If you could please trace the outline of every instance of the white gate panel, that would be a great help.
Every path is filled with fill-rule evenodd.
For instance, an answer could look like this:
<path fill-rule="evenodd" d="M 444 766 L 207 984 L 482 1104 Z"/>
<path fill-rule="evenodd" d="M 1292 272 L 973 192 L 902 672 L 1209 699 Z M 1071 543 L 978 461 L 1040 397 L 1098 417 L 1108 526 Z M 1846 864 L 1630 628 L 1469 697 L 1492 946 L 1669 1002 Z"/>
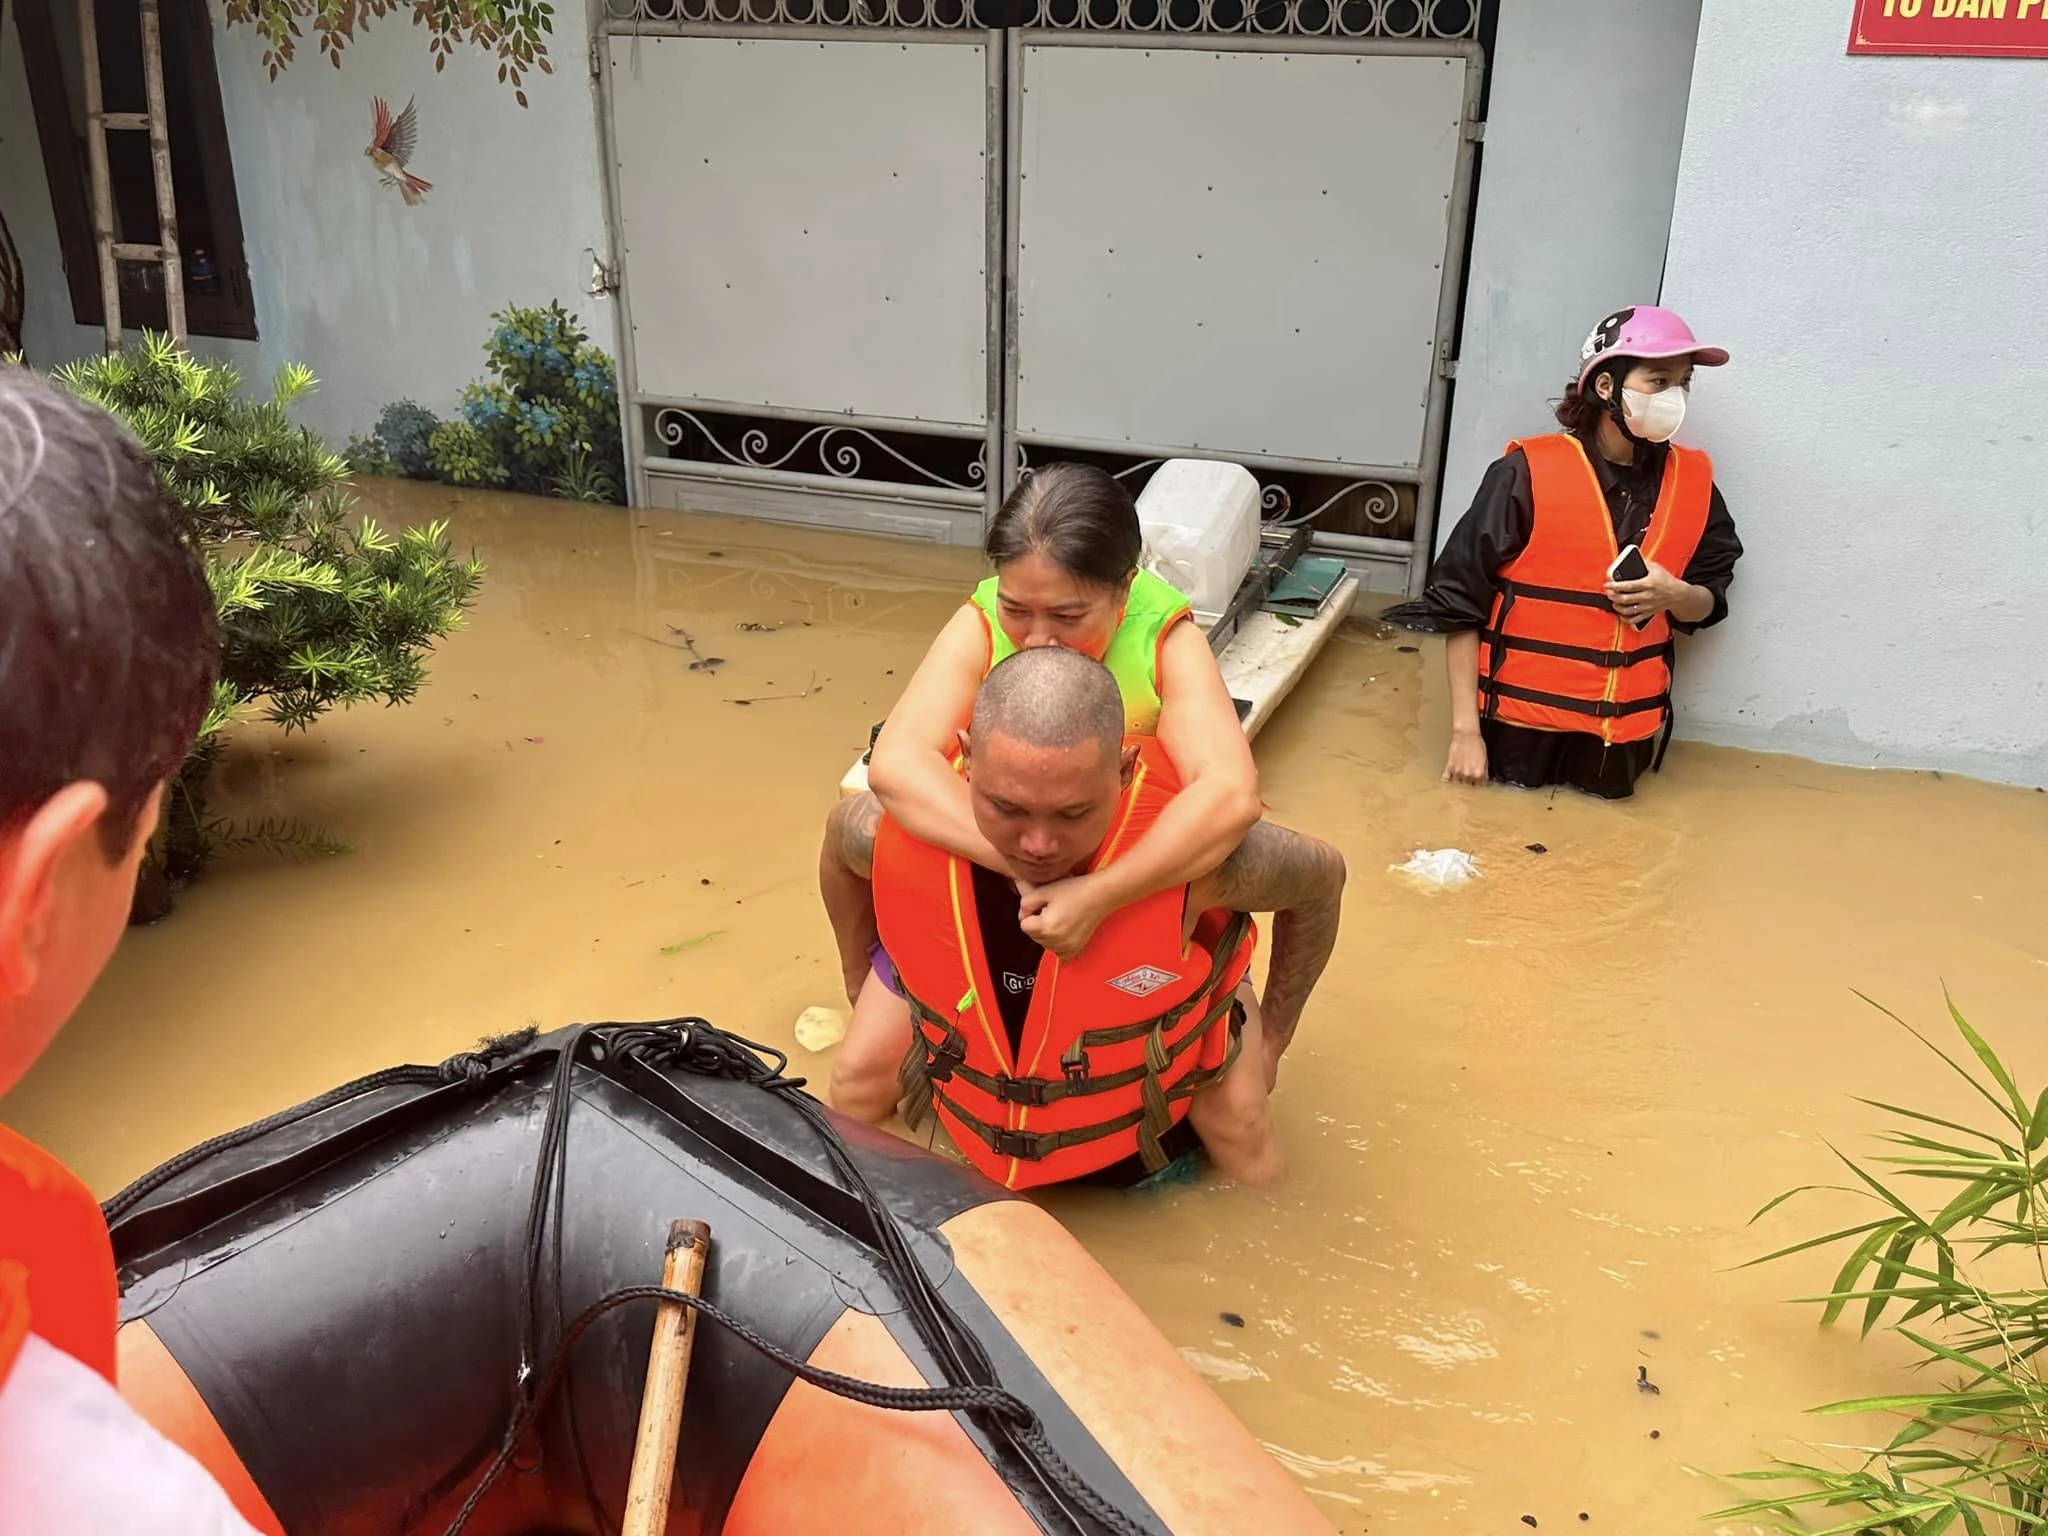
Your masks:
<path fill-rule="evenodd" d="M 1414 470 L 1423 466 L 1454 181 L 1459 166 L 1468 65 L 1462 56 L 1128 46 L 1028 42 L 1022 49 L 1016 216 L 1016 433 L 1065 443 L 1136 444 Z"/>
<path fill-rule="evenodd" d="M 608 39 L 619 211 L 639 397 L 974 426 L 988 421 L 988 159 L 991 54 L 982 34 L 918 40 L 613 35 Z"/>

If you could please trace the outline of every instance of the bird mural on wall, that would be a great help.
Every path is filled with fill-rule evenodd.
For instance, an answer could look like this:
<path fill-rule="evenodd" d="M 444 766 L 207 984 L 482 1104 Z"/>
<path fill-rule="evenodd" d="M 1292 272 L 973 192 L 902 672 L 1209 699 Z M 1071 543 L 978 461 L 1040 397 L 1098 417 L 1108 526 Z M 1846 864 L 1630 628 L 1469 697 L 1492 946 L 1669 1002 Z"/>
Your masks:
<path fill-rule="evenodd" d="M 371 143 L 363 152 L 375 165 L 383 182 L 398 187 L 406 205 L 417 205 L 432 187 L 431 183 L 412 173 L 407 167 L 416 148 L 417 132 L 416 103 L 409 98 L 406 108 L 394 118 L 386 102 L 381 97 L 373 97 L 373 135 Z"/>

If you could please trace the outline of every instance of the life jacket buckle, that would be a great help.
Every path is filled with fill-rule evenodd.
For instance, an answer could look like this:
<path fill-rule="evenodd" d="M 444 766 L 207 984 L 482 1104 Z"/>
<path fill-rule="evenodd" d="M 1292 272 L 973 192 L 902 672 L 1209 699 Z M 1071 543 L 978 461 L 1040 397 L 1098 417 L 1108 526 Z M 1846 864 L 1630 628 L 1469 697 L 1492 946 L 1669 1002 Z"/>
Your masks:
<path fill-rule="evenodd" d="M 1063 1058 L 1061 1063 L 1062 1071 L 1068 1085 L 1077 1088 L 1085 1083 L 1089 1076 L 1089 1064 L 1084 1053 L 1076 1053 Z"/>
<path fill-rule="evenodd" d="M 998 1077 L 995 1081 L 995 1097 L 1001 1102 L 1029 1107 L 1045 1107 L 1050 1101 L 1047 1094 L 1056 1085 L 1044 1079 L 1034 1078 Z"/>
<path fill-rule="evenodd" d="M 1035 1133 L 1013 1130 L 996 1130 L 989 1136 L 989 1145 L 998 1155 L 1026 1161 L 1040 1161 L 1045 1154 L 1041 1147 L 1042 1137 Z"/>
<path fill-rule="evenodd" d="M 950 1080 L 956 1068 L 964 1063 L 966 1052 L 965 1044 L 956 1035 L 930 1050 L 928 1077 L 935 1082 L 945 1082 Z"/>

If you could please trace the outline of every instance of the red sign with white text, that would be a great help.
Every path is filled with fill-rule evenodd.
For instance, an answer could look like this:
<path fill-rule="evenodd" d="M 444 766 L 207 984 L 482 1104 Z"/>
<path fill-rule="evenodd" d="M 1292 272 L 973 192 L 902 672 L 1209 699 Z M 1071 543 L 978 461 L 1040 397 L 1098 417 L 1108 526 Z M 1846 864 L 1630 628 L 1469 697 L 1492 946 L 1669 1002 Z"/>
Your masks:
<path fill-rule="evenodd" d="M 1857 0 L 1848 52 L 1852 54 L 1878 54 L 2048 58 L 2048 0 Z"/>

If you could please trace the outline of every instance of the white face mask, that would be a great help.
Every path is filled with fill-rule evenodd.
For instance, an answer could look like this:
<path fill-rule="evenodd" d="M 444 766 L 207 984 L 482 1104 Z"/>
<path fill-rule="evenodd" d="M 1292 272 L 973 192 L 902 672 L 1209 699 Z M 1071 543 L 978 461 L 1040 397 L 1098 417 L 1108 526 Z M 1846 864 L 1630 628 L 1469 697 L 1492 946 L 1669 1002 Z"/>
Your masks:
<path fill-rule="evenodd" d="M 1647 441 L 1661 443 L 1673 437 L 1683 422 L 1687 408 L 1687 393 L 1682 387 L 1670 387 L 1658 392 L 1647 394 L 1627 389 L 1622 390 L 1624 417 L 1630 430 Z"/>

